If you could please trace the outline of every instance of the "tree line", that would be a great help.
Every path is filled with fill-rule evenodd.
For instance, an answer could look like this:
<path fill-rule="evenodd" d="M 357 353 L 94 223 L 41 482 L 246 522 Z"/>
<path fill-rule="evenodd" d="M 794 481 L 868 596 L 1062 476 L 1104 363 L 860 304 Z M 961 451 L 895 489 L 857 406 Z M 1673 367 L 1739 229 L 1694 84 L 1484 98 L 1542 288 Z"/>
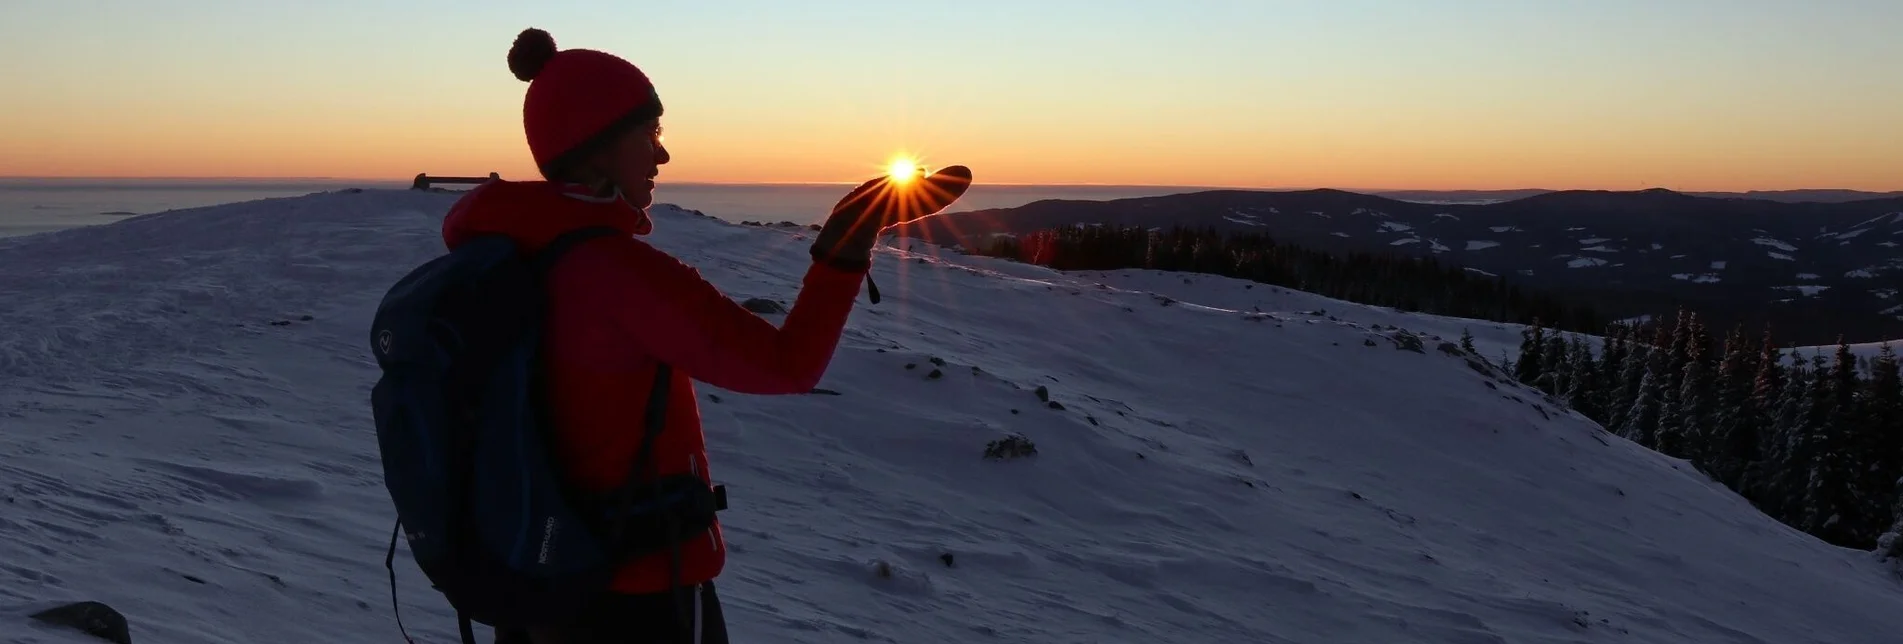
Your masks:
<path fill-rule="evenodd" d="M 1484 275 L 1426 258 L 1359 252 L 1338 255 L 1280 242 L 1265 234 L 1177 226 L 1164 229 L 1107 225 L 1052 228 L 1015 236 L 1000 235 L 964 243 L 967 253 L 1007 258 L 1062 270 L 1145 269 L 1213 274 L 1289 288 L 1362 304 L 1392 307 L 1404 311 L 1525 324 L 1541 319 L 1561 330 L 1596 331 L 1605 324 L 1590 307 L 1569 305 L 1552 296 L 1524 291 L 1501 276 Z"/>
<path fill-rule="evenodd" d="M 1778 521 L 1838 546 L 1903 554 L 1903 385 L 1894 351 L 1886 343 L 1874 358 L 1860 361 L 1841 340 L 1833 356 L 1803 355 L 1794 347 L 1778 347 L 1768 329 L 1752 335 L 1738 324 L 1720 341 L 1691 310 L 1663 323 L 1613 323 L 1602 320 L 1590 307 L 1569 305 L 1550 295 L 1526 292 L 1499 276 L 1482 275 L 1426 257 L 1358 252 L 1337 255 L 1280 242 L 1265 234 L 1177 226 L 1164 229 L 1105 225 L 1052 228 L 1017 236 L 999 235 L 963 243 L 967 253 L 1011 259 L 1067 271 L 1135 269 L 1196 272 L 1250 280 L 1359 303 L 1432 314 L 1528 325 L 1518 358 L 1505 364 L 1519 380 L 1561 400 L 1609 430 L 1648 448 L 1689 462 Z M 1597 352 L 1579 333 L 1604 337 Z"/>
<path fill-rule="evenodd" d="M 1859 549 L 1903 550 L 1903 485 L 1903 380 L 1895 353 L 1886 342 L 1873 358 L 1860 359 L 1841 341 L 1831 357 L 1815 350 L 1808 358 L 1794 347 L 1779 348 L 1768 329 L 1754 335 L 1735 325 L 1720 342 L 1693 312 L 1681 310 L 1676 319 L 1653 324 L 1611 324 L 1597 353 L 1580 337 L 1533 326 L 1524 332 L 1518 358 L 1508 366 L 1518 380 L 1560 399 L 1607 429 L 1654 451 L 1686 460 L 1776 520 L 1835 545 Z"/>

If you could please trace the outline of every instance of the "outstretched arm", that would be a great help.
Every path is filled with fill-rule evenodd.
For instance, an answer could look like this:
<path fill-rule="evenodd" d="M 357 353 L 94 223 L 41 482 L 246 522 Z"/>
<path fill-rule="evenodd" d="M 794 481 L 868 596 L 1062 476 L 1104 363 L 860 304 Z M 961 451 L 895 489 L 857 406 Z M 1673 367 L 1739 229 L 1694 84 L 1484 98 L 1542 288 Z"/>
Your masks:
<path fill-rule="evenodd" d="M 807 393 L 819 382 L 828 366 L 866 273 L 840 269 L 816 262 L 807 269 L 798 298 L 779 328 L 727 297 L 689 265 L 641 241 L 613 245 L 614 278 L 605 303 L 615 323 L 647 352 L 698 380 L 732 391 L 754 394 Z"/>

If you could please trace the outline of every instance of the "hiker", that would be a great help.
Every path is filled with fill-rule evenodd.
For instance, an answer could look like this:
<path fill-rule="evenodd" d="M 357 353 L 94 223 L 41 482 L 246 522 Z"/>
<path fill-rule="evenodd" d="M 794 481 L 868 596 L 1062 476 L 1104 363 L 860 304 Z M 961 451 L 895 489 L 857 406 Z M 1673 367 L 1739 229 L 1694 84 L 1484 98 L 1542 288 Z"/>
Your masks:
<path fill-rule="evenodd" d="M 809 393 L 824 374 L 870 266 L 870 251 L 880 227 L 940 211 L 963 193 L 971 178 L 961 166 L 921 179 L 909 190 L 879 177 L 847 193 L 815 236 L 800 292 L 779 328 L 722 294 L 693 268 L 639 239 L 655 226 L 647 214 L 659 168 L 672 159 L 661 138 L 662 102 L 646 74 L 613 54 L 583 49 L 557 50 L 552 37 L 538 28 L 520 32 L 506 59 L 514 76 L 529 83 L 522 110 L 527 144 L 545 181 L 491 180 L 473 189 L 453 206 L 443 224 L 443 240 L 452 249 L 479 235 L 503 233 L 531 254 L 569 230 L 609 225 L 619 233 L 574 245 L 548 273 L 543 378 L 555 443 L 550 447 L 572 485 L 588 493 L 607 493 L 628 479 L 642 440 L 644 417 L 651 402 L 660 402 L 665 426 L 650 448 L 656 477 L 695 477 L 703 487 L 713 485 L 692 381 L 752 395 Z M 666 552 L 640 556 L 619 568 L 606 595 L 584 608 L 581 623 L 544 632 L 497 632 L 497 642 L 552 644 L 572 642 L 684 642 L 724 644 L 728 639 L 713 581 L 723 569 L 726 551 L 719 524 L 710 520 L 706 528 Z M 666 366 L 668 393 L 661 402 L 647 400 L 659 369 Z"/>

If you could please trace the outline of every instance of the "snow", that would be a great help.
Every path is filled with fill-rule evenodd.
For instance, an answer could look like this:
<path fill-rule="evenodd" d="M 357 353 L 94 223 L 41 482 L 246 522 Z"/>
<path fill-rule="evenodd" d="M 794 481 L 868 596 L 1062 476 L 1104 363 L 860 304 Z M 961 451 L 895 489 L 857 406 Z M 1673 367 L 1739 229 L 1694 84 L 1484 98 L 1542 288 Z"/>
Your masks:
<path fill-rule="evenodd" d="M 1389 243 L 1393 246 L 1398 246 L 1416 243 L 1422 241 L 1418 238 L 1407 238 L 1403 239 L 1399 239 Z"/>
<path fill-rule="evenodd" d="M 1851 231 L 1836 235 L 1836 238 L 1842 240 L 1849 240 L 1868 232 L 1868 228 L 1860 228 Z"/>
<path fill-rule="evenodd" d="M 1856 269 L 1848 271 L 1844 274 L 1844 277 L 1849 278 L 1874 278 L 1875 276 L 1873 272 L 1868 268 L 1861 269 Z"/>
<path fill-rule="evenodd" d="M 1718 275 L 1709 273 L 1696 275 L 1689 273 L 1678 273 L 1671 276 L 1675 279 L 1682 280 L 1688 280 L 1694 283 L 1717 283 L 1722 280 Z"/>
<path fill-rule="evenodd" d="M 1237 217 L 1225 216 L 1221 217 L 1227 221 L 1240 224 L 1252 226 L 1263 227 L 1268 225 L 1255 219 L 1251 216 Z"/>
<path fill-rule="evenodd" d="M 1458 216 L 1451 213 L 1437 213 L 1433 216 L 1438 219 L 1443 218 L 1452 219 L 1457 221 L 1461 219 Z"/>
<path fill-rule="evenodd" d="M 1581 251 L 1592 252 L 1616 253 L 1620 251 L 1616 249 L 1601 245 L 1596 245 L 1582 248 Z"/>
<path fill-rule="evenodd" d="M 1727 261 L 1723 260 L 1716 261 L 1712 261 L 1709 266 L 1711 270 L 1724 270 L 1727 265 Z"/>
<path fill-rule="evenodd" d="M 1378 228 L 1379 231 L 1394 232 L 1406 232 L 1412 230 L 1411 226 L 1397 222 L 1387 221 L 1382 223 Z"/>
<path fill-rule="evenodd" d="M 1798 250 L 1796 247 L 1782 241 L 1768 237 L 1759 237 L 1752 240 L 1756 244 L 1768 246 L 1787 252 L 1794 252 Z"/>
<path fill-rule="evenodd" d="M 1333 232 L 1332 235 L 1339 237 L 1348 238 L 1352 236 L 1348 233 L 1340 232 Z"/>
<path fill-rule="evenodd" d="M 1650 244 L 1650 249 L 1654 251 L 1662 250 L 1663 246 L 1658 243 L 1654 242 Z"/>
<path fill-rule="evenodd" d="M 1608 260 L 1599 258 L 1583 257 L 1579 257 L 1568 261 L 1567 265 L 1571 268 L 1579 268 L 1604 266 L 1608 264 Z"/>
<path fill-rule="evenodd" d="M 1482 250 L 1500 246 L 1500 242 L 1484 240 L 1467 240 L 1465 250 L 1472 251 Z"/>
<path fill-rule="evenodd" d="M 1794 277 L 1801 280 L 1815 280 L 1820 278 L 1819 274 L 1809 273 L 1799 273 Z"/>
<path fill-rule="evenodd" d="M 1451 248 L 1443 244 L 1436 239 L 1429 240 L 1430 250 L 1437 253 L 1450 251 Z"/>
<path fill-rule="evenodd" d="M 1523 232 L 1523 230 L 1516 226 L 1494 226 L 1489 229 L 1495 233 L 1518 232 Z"/>
<path fill-rule="evenodd" d="M 841 395 L 750 396 L 700 389 L 715 477 L 731 489 L 729 566 L 719 580 L 734 641 L 816 642 L 1684 642 L 1879 643 L 1903 629 L 1903 586 L 1869 554 L 1831 547 L 1769 519 L 1683 462 L 1641 448 L 1436 346 L 1470 328 L 1481 354 L 1494 359 L 1518 348 L 1518 326 L 1396 312 L 1222 277 L 1137 271 L 1072 273 L 939 251 L 882 248 L 874 265 L 885 301 L 859 304 L 822 386 Z M 0 630 L 23 642 L 90 642 L 25 621 L 24 613 L 59 601 L 102 600 L 129 616 L 134 642 L 365 642 L 398 640 L 382 558 L 392 519 L 366 399 L 377 373 L 365 346 L 367 319 L 386 288 L 409 268 L 438 254 L 440 217 L 455 195 L 394 190 L 320 194 L 134 217 L 115 223 L 0 240 L 0 493 Z M 692 264 L 730 296 L 792 300 L 807 262 L 808 230 L 747 227 L 657 206 L 654 244 Z M 454 618 L 401 547 L 396 570 L 404 623 L 421 643 L 455 641 Z M 985 444 L 1010 431 L 1036 441 L 1038 457 L 997 463 L 978 458 Z M 1423 354 L 1395 349 L 1389 324 L 1427 335 Z M 1066 410 L 1043 407 L 1031 390 L 1042 384 Z M 945 361 L 940 379 L 904 367 Z"/>
<path fill-rule="evenodd" d="M 1488 277 L 1498 277 L 1498 275 L 1481 269 L 1470 267 L 1464 267 L 1465 271 Z"/>
<path fill-rule="evenodd" d="M 1794 261 L 1793 257 L 1786 254 L 1775 252 L 1767 252 L 1768 256 L 1774 259 L 1789 261 Z"/>
<path fill-rule="evenodd" d="M 1772 288 L 1779 290 L 1787 290 L 1798 291 L 1803 295 L 1809 297 L 1813 297 L 1830 288 L 1829 286 L 1819 285 L 1799 285 L 1795 286 L 1777 286 Z"/>
<path fill-rule="evenodd" d="M 1592 245 L 1601 244 L 1610 240 L 1609 238 L 1593 237 L 1579 240 L 1579 243 L 1583 245 Z"/>

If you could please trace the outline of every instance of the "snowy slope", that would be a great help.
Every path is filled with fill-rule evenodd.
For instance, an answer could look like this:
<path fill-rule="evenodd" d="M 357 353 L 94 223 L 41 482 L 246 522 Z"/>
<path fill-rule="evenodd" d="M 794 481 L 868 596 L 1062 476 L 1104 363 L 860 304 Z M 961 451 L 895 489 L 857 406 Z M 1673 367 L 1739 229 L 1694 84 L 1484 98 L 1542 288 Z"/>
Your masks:
<path fill-rule="evenodd" d="M 1276 643 L 1893 642 L 1903 630 L 1903 582 L 1869 554 L 1832 548 L 1766 518 L 1683 463 L 1641 449 L 1436 346 L 1397 350 L 1388 324 L 1452 340 L 1469 324 L 1489 358 L 1518 345 L 1513 329 L 1381 310 L 1209 277 L 1137 273 L 1066 275 L 1004 261 L 887 249 L 877 262 L 884 303 L 862 305 L 822 387 L 839 393 L 766 398 L 702 389 L 715 475 L 731 489 L 734 507 L 725 515 L 734 555 L 721 581 L 737 642 L 1255 642 Z M 453 195 L 369 190 L 139 216 L 117 224 L 0 240 L 0 593 L 0 631 L 8 642 L 87 642 L 21 617 L 55 602 L 100 599 L 128 614 L 138 643 L 398 642 L 382 558 L 391 523 L 366 402 L 376 372 L 364 345 L 368 315 L 385 286 L 438 249 L 437 224 Z M 732 296 L 791 300 L 805 260 L 805 230 L 738 226 L 661 207 L 654 242 L 694 263 Z M 405 622 L 421 642 L 453 642 L 454 622 L 402 551 L 397 568 Z M 984 445 L 1015 431 L 1037 443 L 1035 459 L 983 460 Z"/>

